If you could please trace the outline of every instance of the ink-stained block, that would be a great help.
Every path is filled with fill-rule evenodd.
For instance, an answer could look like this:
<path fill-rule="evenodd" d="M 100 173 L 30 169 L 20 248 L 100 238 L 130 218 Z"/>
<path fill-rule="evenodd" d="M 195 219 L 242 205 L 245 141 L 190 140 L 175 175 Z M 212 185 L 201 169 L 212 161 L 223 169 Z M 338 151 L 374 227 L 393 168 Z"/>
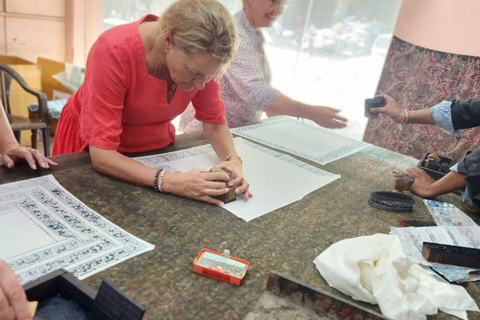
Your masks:
<path fill-rule="evenodd" d="M 480 268 L 480 249 L 457 246 L 433 243 L 428 242 L 424 242 L 422 248 L 422 254 L 427 261 L 432 262 L 441 263 L 459 266 L 475 268 Z"/>
<path fill-rule="evenodd" d="M 234 187 L 228 187 L 229 191 L 227 193 L 217 196 L 212 197 L 219 200 L 220 200 L 225 203 L 225 204 L 236 200 L 236 196 L 235 189 Z M 227 172 L 223 170 L 217 168 L 213 168 L 209 170 L 211 171 L 209 172 L 216 172 L 223 173 L 229 176 L 231 175 Z"/>

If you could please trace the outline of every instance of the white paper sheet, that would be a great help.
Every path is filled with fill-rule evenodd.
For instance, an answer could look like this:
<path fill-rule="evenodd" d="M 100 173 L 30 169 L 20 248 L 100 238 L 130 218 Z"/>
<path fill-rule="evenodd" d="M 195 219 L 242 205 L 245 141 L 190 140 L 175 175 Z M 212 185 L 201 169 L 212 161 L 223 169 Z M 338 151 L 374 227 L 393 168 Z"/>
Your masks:
<path fill-rule="evenodd" d="M 0 185 L 0 258 L 5 260 L 13 269 L 19 277 L 22 284 L 26 283 L 60 268 L 68 270 L 80 279 L 87 277 L 130 258 L 147 251 L 152 250 L 154 246 L 130 234 L 93 211 L 67 191 L 50 175 L 37 178 L 6 184 Z"/>
<path fill-rule="evenodd" d="M 477 275 L 469 273 L 480 271 L 480 269 L 461 267 L 437 263 L 430 263 L 423 257 L 421 253 L 423 242 L 428 242 L 467 247 L 476 248 L 480 248 L 480 226 L 466 226 L 462 227 L 448 226 L 438 226 L 436 227 L 418 227 L 396 228 L 392 227 L 390 233 L 399 237 L 402 243 L 404 250 L 409 253 L 422 264 L 426 266 L 431 266 L 433 270 L 439 273 L 449 281 L 454 282 L 476 281 L 480 279 Z"/>
<path fill-rule="evenodd" d="M 304 163 L 293 158 L 240 138 L 235 138 L 237 150 L 243 159 L 243 172 L 244 176 L 250 184 L 250 190 L 254 196 L 247 201 L 240 198 L 233 202 L 226 204 L 224 208 L 247 222 L 291 203 L 299 200 L 309 193 L 341 177 L 327 172 Z M 166 169 L 173 172 L 186 171 L 196 168 L 208 170 L 220 162 L 210 145 L 184 150 L 152 156 L 135 158 L 136 160 L 153 167 Z"/>
<path fill-rule="evenodd" d="M 287 117 L 278 117 L 260 124 L 231 129 L 232 133 L 260 143 L 270 147 L 282 150 L 310 160 L 323 165 L 355 153 L 368 146 L 369 144 L 351 139 L 340 135 L 324 128 L 306 123 L 302 121 Z"/>

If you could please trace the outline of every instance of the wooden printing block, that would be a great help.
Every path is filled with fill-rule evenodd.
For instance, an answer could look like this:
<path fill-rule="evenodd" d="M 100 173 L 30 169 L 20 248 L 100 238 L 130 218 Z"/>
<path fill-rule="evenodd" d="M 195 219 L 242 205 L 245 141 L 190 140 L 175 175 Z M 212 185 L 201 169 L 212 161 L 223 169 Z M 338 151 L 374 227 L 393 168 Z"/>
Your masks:
<path fill-rule="evenodd" d="M 228 187 L 229 191 L 222 195 L 212 197 L 220 200 L 225 203 L 225 204 L 236 200 L 236 196 L 235 189 L 234 187 Z"/>
<path fill-rule="evenodd" d="M 415 178 L 405 173 L 395 170 L 393 172 L 392 178 L 392 182 L 393 192 L 403 193 L 403 191 L 409 191 L 415 180 Z"/>
<path fill-rule="evenodd" d="M 436 155 L 438 154 L 433 153 L 429 153 L 426 159 L 427 160 L 434 160 L 439 163 L 441 162 L 441 160 L 440 156 Z"/>
<path fill-rule="evenodd" d="M 384 106 L 386 101 L 385 100 L 383 97 L 374 97 L 376 98 L 369 99 L 365 99 L 365 116 L 371 119 L 376 118 L 378 118 L 379 115 L 370 113 L 370 109 L 375 108 L 382 107 Z"/>
<path fill-rule="evenodd" d="M 429 169 L 437 171 L 439 171 L 440 167 L 440 163 L 434 159 L 426 159 L 424 163 L 424 166 Z"/>
<path fill-rule="evenodd" d="M 422 227 L 433 226 L 437 226 L 437 224 L 432 220 L 412 219 L 400 219 L 398 221 L 401 227 Z"/>
<path fill-rule="evenodd" d="M 221 201 L 225 204 L 236 200 L 236 198 L 235 187 L 228 187 L 229 191 L 226 193 L 218 196 L 214 196 L 212 197 Z M 230 176 L 229 173 L 223 170 L 217 168 L 214 168 L 210 169 L 210 172 L 216 172 L 223 173 L 229 176 Z"/>
<path fill-rule="evenodd" d="M 453 265 L 467 267 L 476 268 L 480 268 L 480 249 L 457 246 L 433 243 L 427 242 L 423 242 L 422 250 L 422 254 L 425 259 L 430 262 L 434 262 Z"/>

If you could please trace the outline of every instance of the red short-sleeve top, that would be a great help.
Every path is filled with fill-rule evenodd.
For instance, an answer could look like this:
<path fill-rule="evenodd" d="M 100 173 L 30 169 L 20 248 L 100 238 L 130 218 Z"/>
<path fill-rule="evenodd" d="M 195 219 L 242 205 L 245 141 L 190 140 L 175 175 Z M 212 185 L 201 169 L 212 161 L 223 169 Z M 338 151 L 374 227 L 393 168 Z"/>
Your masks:
<path fill-rule="evenodd" d="M 187 93 L 178 88 L 170 104 L 167 101 L 167 82 L 148 74 L 143 42 L 138 30 L 140 23 L 157 18 L 153 15 L 147 15 L 139 21 L 110 29 L 101 35 L 89 52 L 84 83 L 71 99 L 73 110 L 80 118 L 80 137 L 84 142 L 84 150 L 90 144 L 100 148 L 122 152 L 137 152 L 163 148 L 175 140 L 175 129 L 170 120 L 182 113 L 190 102 L 194 105 L 198 120 L 216 125 L 225 123 L 224 105 L 220 96 L 218 81 L 209 81 L 202 90 L 193 89 Z"/>

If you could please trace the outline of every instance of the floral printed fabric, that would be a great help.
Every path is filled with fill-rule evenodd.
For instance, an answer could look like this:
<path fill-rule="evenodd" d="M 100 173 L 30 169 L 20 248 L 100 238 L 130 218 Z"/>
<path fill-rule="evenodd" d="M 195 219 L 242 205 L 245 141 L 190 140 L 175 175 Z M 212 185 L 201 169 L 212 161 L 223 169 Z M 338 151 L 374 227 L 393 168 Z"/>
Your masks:
<path fill-rule="evenodd" d="M 469 56 L 446 53 L 428 49 L 408 43 L 394 36 L 384 67 L 379 84 L 377 93 L 385 93 L 393 97 L 404 109 L 413 110 L 429 107 L 448 98 L 460 100 L 467 98 L 480 97 L 480 57 Z M 466 152 L 478 146 L 480 141 L 480 128 L 461 130 L 462 139 L 458 140 L 444 132 L 436 126 L 420 125 L 407 125 L 402 132 L 398 125 L 383 115 L 378 118 L 369 120 L 364 137 L 364 141 L 419 159 L 427 152 L 434 152 L 443 156 L 460 160 Z"/>
<path fill-rule="evenodd" d="M 225 104 L 225 113 L 228 126 L 232 128 L 259 123 L 261 118 L 262 112 L 266 110 L 272 102 L 281 93 L 271 86 L 271 71 L 263 48 L 264 42 L 264 38 L 261 32 L 254 32 L 243 9 L 234 15 L 234 19 L 236 23 L 240 43 L 239 48 L 232 62 L 221 80 L 221 96 Z M 180 122 L 180 130 L 187 132 L 196 132 L 202 130 L 201 122 L 194 120 L 194 108 L 190 105 L 182 115 Z"/>
<path fill-rule="evenodd" d="M 451 111 L 451 106 L 453 102 L 445 100 L 431 108 L 431 115 L 433 120 L 437 126 L 445 132 L 456 137 L 457 139 L 461 139 L 461 135 L 458 131 L 454 129 Z"/>

